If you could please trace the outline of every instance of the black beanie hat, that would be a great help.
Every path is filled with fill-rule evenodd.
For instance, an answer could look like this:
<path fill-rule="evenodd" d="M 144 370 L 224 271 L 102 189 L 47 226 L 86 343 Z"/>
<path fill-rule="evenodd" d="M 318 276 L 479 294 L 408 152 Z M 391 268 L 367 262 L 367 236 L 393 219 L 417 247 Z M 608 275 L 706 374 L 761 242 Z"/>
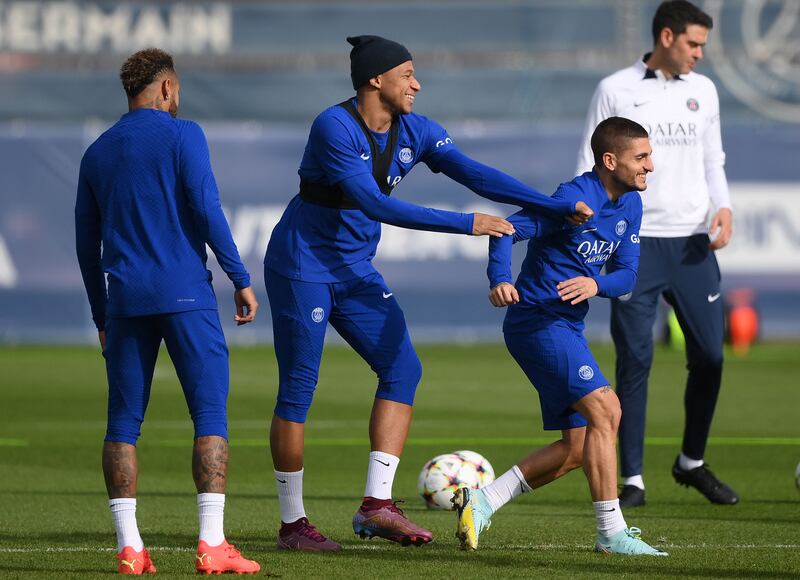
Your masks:
<path fill-rule="evenodd" d="M 363 36 L 350 37 L 346 39 L 353 47 L 350 53 L 351 67 L 351 77 L 353 86 L 356 90 L 372 78 L 385 72 L 407 61 L 412 60 L 412 56 L 404 46 L 398 43 L 378 36 L 362 35 Z"/>

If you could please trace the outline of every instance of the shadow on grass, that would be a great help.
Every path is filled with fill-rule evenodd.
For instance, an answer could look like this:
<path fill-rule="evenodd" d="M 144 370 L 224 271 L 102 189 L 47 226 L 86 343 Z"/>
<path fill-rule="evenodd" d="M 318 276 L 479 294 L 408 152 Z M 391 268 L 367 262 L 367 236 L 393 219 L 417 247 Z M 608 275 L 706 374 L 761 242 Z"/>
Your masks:
<path fill-rule="evenodd" d="M 2 492 L 6 494 L 29 496 L 56 496 L 95 497 L 108 498 L 105 490 L 76 490 L 72 491 L 52 490 L 32 490 L 12 489 Z M 153 497 L 164 498 L 181 498 L 195 495 L 195 490 L 175 491 L 149 491 L 140 489 L 137 498 Z M 319 495 L 307 494 L 303 496 L 304 500 L 343 501 L 361 502 L 362 496 L 358 495 L 340 494 Z M 277 500 L 277 493 L 257 493 L 245 492 L 243 493 L 227 493 L 226 498 L 231 499 Z M 400 503 L 403 509 L 412 511 L 425 510 L 425 506 L 410 506 L 406 508 L 405 504 Z"/>
<path fill-rule="evenodd" d="M 559 559 L 554 565 L 552 552 L 541 552 L 534 549 L 525 551 L 526 558 L 521 562 L 519 551 L 515 555 L 500 556 L 483 551 L 478 553 L 464 553 L 445 545 L 426 546 L 422 549 L 385 547 L 377 544 L 375 550 L 347 550 L 350 543 L 346 541 L 344 550 L 335 554 L 325 555 L 330 558 L 374 561 L 384 565 L 388 562 L 396 563 L 401 567 L 413 559 L 418 564 L 441 564 L 444 560 L 452 573 L 457 573 L 458 567 L 467 566 L 477 575 L 482 567 L 491 570 L 499 577 L 503 577 L 503 569 L 509 570 L 509 576 L 519 576 L 520 567 L 524 566 L 531 577 L 541 575 L 545 577 L 553 572 L 555 565 L 559 573 L 570 573 L 575 577 L 615 576 L 633 571 L 637 577 L 687 576 L 706 578 L 756 578 L 771 579 L 786 578 L 788 570 L 738 570 L 731 567 L 716 567 L 709 565 L 687 565 L 684 558 L 617 557 L 595 554 L 589 549 L 566 549 L 559 555 L 570 558 L 590 558 L 592 561 L 571 561 Z"/>
<path fill-rule="evenodd" d="M 46 553 L 48 548 L 55 550 L 67 548 L 90 551 L 100 546 L 111 548 L 115 547 L 115 535 L 112 527 L 108 531 L 100 532 L 57 532 L 24 534 L 18 532 L 13 534 L 0 532 L 0 542 L 13 546 L 17 546 L 34 543 L 40 546 L 44 545 L 39 552 Z M 147 545 L 183 547 L 195 547 L 197 542 L 197 532 L 191 533 L 171 533 L 145 532 Z"/>

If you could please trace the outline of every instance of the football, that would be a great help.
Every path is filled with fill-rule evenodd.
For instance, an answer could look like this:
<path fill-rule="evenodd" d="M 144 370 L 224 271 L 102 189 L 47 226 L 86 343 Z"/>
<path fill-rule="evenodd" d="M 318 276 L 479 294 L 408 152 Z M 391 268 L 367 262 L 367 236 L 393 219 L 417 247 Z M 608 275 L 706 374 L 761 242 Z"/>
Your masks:
<path fill-rule="evenodd" d="M 418 480 L 418 491 L 428 508 L 435 509 L 452 510 L 453 506 L 450 500 L 457 489 L 463 485 L 475 489 L 485 486 L 494 480 L 494 471 L 488 460 L 478 453 L 466 450 L 456 452 L 439 455 L 427 462 L 421 470 Z"/>

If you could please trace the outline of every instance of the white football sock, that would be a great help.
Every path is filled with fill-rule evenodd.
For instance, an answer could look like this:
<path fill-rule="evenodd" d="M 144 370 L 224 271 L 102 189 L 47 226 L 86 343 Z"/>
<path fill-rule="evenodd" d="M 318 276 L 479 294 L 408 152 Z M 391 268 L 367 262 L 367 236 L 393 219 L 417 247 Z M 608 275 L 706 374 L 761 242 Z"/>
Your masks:
<path fill-rule="evenodd" d="M 525 480 L 523 475 L 519 467 L 515 465 L 494 481 L 481 489 L 492 509 L 494 513 L 511 500 L 524 493 L 533 491 Z"/>
<path fill-rule="evenodd" d="M 274 471 L 278 495 L 281 521 L 285 523 L 292 523 L 301 518 L 306 517 L 303 501 L 303 477 L 304 469 L 294 472 L 288 472 Z"/>
<path fill-rule="evenodd" d="M 113 516 L 117 535 L 117 551 L 119 552 L 126 546 L 132 547 L 135 551 L 140 552 L 144 546 L 138 528 L 136 518 L 136 498 L 117 498 L 109 500 L 109 507 Z"/>
<path fill-rule="evenodd" d="M 621 510 L 618 499 L 613 500 L 592 502 L 596 514 L 598 534 L 606 537 L 610 537 L 618 532 L 628 528 Z"/>
<path fill-rule="evenodd" d="M 627 477 L 623 478 L 623 485 L 629 485 L 634 486 L 640 489 L 644 490 L 645 488 L 642 475 L 633 475 L 635 476 Z"/>
<path fill-rule="evenodd" d="M 692 459 L 688 457 L 681 452 L 678 461 L 680 469 L 685 471 L 689 471 L 701 466 L 705 463 L 703 459 L 698 460 Z"/>
<path fill-rule="evenodd" d="M 367 478 L 364 495 L 366 497 L 372 497 L 378 499 L 387 500 L 392 498 L 392 486 L 396 471 L 399 464 L 399 458 L 390 454 L 378 451 L 371 451 L 369 455 Z"/>
<path fill-rule="evenodd" d="M 205 541 L 210 546 L 218 546 L 225 540 L 223 523 L 224 517 L 225 494 L 215 493 L 201 493 L 197 495 L 197 499 L 199 518 L 199 540 Z"/>

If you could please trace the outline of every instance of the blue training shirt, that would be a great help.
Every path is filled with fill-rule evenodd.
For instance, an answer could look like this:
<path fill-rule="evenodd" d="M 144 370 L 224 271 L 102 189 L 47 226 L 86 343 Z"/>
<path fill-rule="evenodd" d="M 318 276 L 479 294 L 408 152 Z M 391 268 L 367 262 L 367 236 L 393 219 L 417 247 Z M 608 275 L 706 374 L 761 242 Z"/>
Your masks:
<path fill-rule="evenodd" d="M 640 251 L 639 236 L 642 214 L 642 200 L 637 191 L 626 192 L 614 202 L 610 201 L 606 191 L 595 172 L 591 171 L 560 185 L 553 197 L 568 200 L 584 200 L 596 213 L 588 222 L 575 227 L 565 222 L 532 214 L 529 210 L 523 210 L 507 218 L 515 227 L 515 235 L 490 239 L 488 273 L 491 289 L 503 282 L 512 282 L 511 265 L 512 243 L 529 239 L 527 252 L 515 285 L 521 301 L 509 307 L 504 324 L 504 333 L 523 329 L 532 317 L 552 318 L 557 317 L 581 323 L 589 309 L 588 300 L 572 305 L 560 298 L 556 287 L 558 283 L 580 276 L 591 277 L 598 283 L 598 296 L 611 298 L 620 296 L 632 291 L 636 282 Z M 605 265 L 607 274 L 599 275 Z"/>
<path fill-rule="evenodd" d="M 322 112 L 313 123 L 298 174 L 302 179 L 332 187 L 338 185 L 356 205 L 355 209 L 330 208 L 305 201 L 298 195 L 292 199 L 272 234 L 265 257 L 265 267 L 291 279 L 328 283 L 353 279 L 375 272 L 372 263 L 380 237 L 380 222 L 407 228 L 450 233 L 472 234 L 473 215 L 422 207 L 383 194 L 373 178 L 370 145 L 358 122 L 341 106 L 333 106 Z M 394 188 L 418 162 L 424 162 L 432 171 L 443 173 L 488 199 L 536 208 L 550 215 L 562 217 L 574 212 L 574 203 L 547 197 L 499 171 L 473 161 L 460 153 L 443 127 L 421 115 L 411 113 L 398 116 L 394 121 L 399 124 L 398 142 L 392 158 L 387 180 Z M 385 149 L 389 134 L 372 132 L 380 149 Z"/>
<path fill-rule="evenodd" d="M 220 265 L 237 289 L 248 287 L 251 280 L 241 261 L 221 206 L 204 133 L 197 123 L 173 118 L 169 113 L 150 109 L 136 109 L 127 113 L 88 148 L 81 162 L 75 213 L 77 255 L 97 330 L 103 330 L 106 317 L 126 317 L 218 308 L 211 283 L 212 276 L 206 267 L 206 243 L 211 247 Z"/>

